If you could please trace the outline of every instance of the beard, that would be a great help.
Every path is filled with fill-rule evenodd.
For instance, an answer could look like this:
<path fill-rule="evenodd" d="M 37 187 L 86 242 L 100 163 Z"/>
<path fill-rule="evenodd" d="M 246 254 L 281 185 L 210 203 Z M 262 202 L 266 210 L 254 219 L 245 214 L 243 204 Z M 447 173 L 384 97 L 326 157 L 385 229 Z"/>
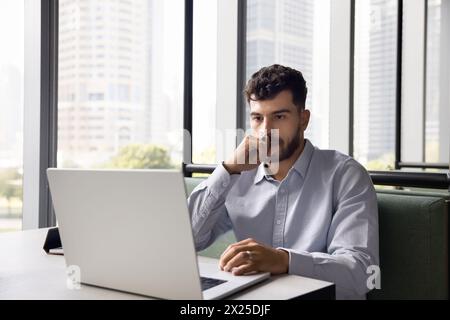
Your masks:
<path fill-rule="evenodd" d="M 300 138 L 300 128 L 298 128 L 294 136 L 290 142 L 284 147 L 285 143 L 280 137 L 279 144 L 279 157 L 278 161 L 280 162 L 287 159 L 291 157 L 300 146 L 301 143 Z"/>

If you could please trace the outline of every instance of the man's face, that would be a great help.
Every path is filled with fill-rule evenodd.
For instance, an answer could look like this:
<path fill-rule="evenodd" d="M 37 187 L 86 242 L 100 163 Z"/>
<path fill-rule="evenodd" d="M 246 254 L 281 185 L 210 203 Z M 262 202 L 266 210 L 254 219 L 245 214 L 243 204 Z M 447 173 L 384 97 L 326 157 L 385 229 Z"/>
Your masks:
<path fill-rule="evenodd" d="M 275 149 L 271 152 L 279 155 L 279 161 L 282 161 L 290 157 L 300 147 L 304 137 L 304 132 L 308 125 L 310 114 L 308 110 L 299 111 L 299 108 L 293 103 L 292 94 L 289 90 L 284 90 L 272 99 L 268 100 L 254 101 L 250 101 L 250 119 L 251 127 L 257 134 L 261 134 L 265 132 L 270 135 L 271 129 L 279 129 L 279 154 Z"/>

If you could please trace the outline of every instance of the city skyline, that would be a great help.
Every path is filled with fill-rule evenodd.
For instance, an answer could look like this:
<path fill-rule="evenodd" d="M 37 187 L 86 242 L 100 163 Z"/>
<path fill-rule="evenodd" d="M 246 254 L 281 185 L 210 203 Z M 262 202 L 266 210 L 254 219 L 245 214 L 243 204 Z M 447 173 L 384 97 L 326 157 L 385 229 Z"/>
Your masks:
<path fill-rule="evenodd" d="M 69 0 L 60 0 L 59 52 L 58 157 L 60 166 L 77 166 L 86 167 L 99 165 L 105 163 L 118 153 L 121 148 L 132 143 L 170 145 L 166 131 L 177 128 L 181 121 L 181 117 L 176 111 L 176 95 L 167 95 L 167 87 L 174 85 L 163 79 L 166 71 L 164 65 L 165 53 L 169 51 L 163 46 L 168 32 L 163 13 L 168 10 L 171 2 L 140 0 L 136 1 L 84 2 Z M 172 92 L 178 92 L 176 86 Z"/>
<path fill-rule="evenodd" d="M 374 160 L 382 160 L 387 165 L 393 166 L 395 145 L 395 122 L 397 47 L 397 0 L 372 0 L 370 1 L 357 1 L 356 6 L 355 62 L 354 129 L 354 146 L 355 158 L 365 164 Z"/>
<path fill-rule="evenodd" d="M 165 77 L 163 81 L 158 81 L 158 75 L 169 73 L 156 62 L 154 67 L 134 68 L 138 85 L 127 89 L 116 82 L 116 86 L 103 87 L 100 91 L 85 92 L 85 101 L 71 102 L 71 92 L 66 90 L 67 84 L 65 73 L 70 73 L 71 62 L 60 53 L 60 147 L 58 158 L 63 163 L 66 158 L 70 165 L 70 148 L 77 157 L 82 158 L 76 148 L 86 148 L 88 156 L 84 162 L 88 164 L 92 159 L 104 161 L 129 141 L 172 145 L 179 160 L 181 156 L 179 139 L 166 139 L 162 136 L 167 128 L 178 129 L 182 127 L 182 114 L 179 109 L 182 104 L 182 93 L 175 97 L 166 91 L 156 97 L 151 94 L 162 89 L 137 90 L 141 87 L 160 85 L 166 88 L 172 86 L 171 92 L 182 92 L 182 80 L 177 82 L 181 75 Z M 313 98 L 322 99 L 324 94 L 315 94 L 323 81 L 316 81 L 319 62 L 327 59 L 318 59 L 314 36 L 319 24 L 314 6 L 328 1 L 295 1 L 291 3 L 287 0 L 275 2 L 251 0 L 248 4 L 248 16 L 247 79 L 257 67 L 279 61 L 302 70 L 308 83 L 309 91 L 308 103 L 313 109 L 313 116 L 317 116 L 317 106 L 323 106 L 319 113 L 321 118 L 312 120 L 311 127 L 307 133 L 315 143 L 322 147 L 327 147 L 328 105 L 314 102 Z M 23 105 L 23 43 L 19 38 L 6 34 L 11 43 L 10 50 L 2 50 L 3 61 L 8 61 L 9 65 L 3 66 L 0 87 L 3 93 L 2 116 L 0 123 L 0 141 L 3 146 L 0 153 L 0 167 L 22 167 L 23 108 L 16 109 L 7 105 Z M 355 113 L 355 156 L 365 162 L 379 157 L 393 149 L 393 85 L 384 89 L 373 90 L 369 99 L 361 104 L 356 96 L 355 105 L 360 111 Z M 439 117 L 439 83 L 440 46 L 440 0 L 434 0 L 429 2 L 429 10 L 426 119 L 426 160 L 433 162 L 445 161 L 448 155 L 439 143 L 442 127 Z M 387 49 L 388 57 L 376 52 L 375 43 L 365 44 L 371 53 L 365 57 L 365 64 L 356 58 L 356 70 L 361 69 L 371 76 L 371 82 L 357 81 L 361 97 L 365 96 L 376 81 L 376 72 L 369 72 L 376 62 L 378 53 L 387 62 L 383 71 L 378 71 L 392 84 L 392 51 L 394 51 L 395 6 L 386 6 L 391 0 L 377 0 L 361 4 L 387 7 L 390 13 L 385 10 L 364 9 L 363 16 L 371 16 L 364 22 L 390 18 L 382 22 L 383 28 L 373 31 L 364 30 L 364 24 L 358 29 L 362 39 L 380 38 L 385 39 L 377 45 Z M 163 49 L 156 53 L 148 51 L 152 61 L 158 61 L 177 50 L 170 50 L 166 35 L 154 30 L 165 30 L 182 40 L 183 32 L 175 32 L 169 26 L 167 9 L 158 19 L 141 19 L 151 22 L 141 34 L 140 44 L 161 41 Z M 94 30 L 81 31 L 65 38 L 64 12 L 61 13 L 60 48 L 63 52 L 65 45 L 69 47 L 70 56 L 76 54 L 71 49 L 76 38 L 80 47 L 85 40 L 91 46 L 102 46 L 102 34 Z M 109 18 L 107 10 L 100 10 L 101 15 L 96 16 L 95 9 L 86 9 L 67 13 L 72 15 L 71 20 L 91 15 L 94 22 L 109 20 L 103 31 L 108 36 L 115 32 L 109 28 L 114 20 Z M 122 108 L 123 103 L 115 101 L 114 112 L 106 112 L 104 99 L 115 93 L 115 100 L 142 95 L 144 90 L 147 101 Z M 106 67 L 93 58 L 84 64 L 81 58 L 77 60 L 79 82 L 83 73 L 108 74 Z M 289 31 L 289 23 L 297 32 L 299 28 L 288 14 L 296 15 L 295 10 L 301 11 L 306 16 L 301 19 L 311 24 L 313 28 L 305 28 L 297 33 Z M 195 102 L 208 117 L 214 118 L 214 97 L 207 103 Z M 102 160 L 98 153 L 92 152 L 102 148 L 96 141 L 102 141 L 107 135 L 110 141 L 105 148 L 108 152 Z M 23 11 L 23 1 L 17 1 L 12 9 L 13 2 L 1 2 L 5 10 Z M 70 1 L 61 1 L 62 12 L 66 2 L 80 8 L 87 3 L 92 7 L 97 6 L 96 2 Z M 171 71 L 172 75 L 182 68 L 182 58 L 176 59 Z M 124 15 L 130 15 L 129 1 L 122 4 Z M 77 143 L 68 138 L 79 135 L 86 137 Z M 152 1 L 133 2 L 135 6 L 147 4 L 151 7 Z M 372 121 L 377 114 L 384 114 L 384 120 Z M 120 77 L 120 64 L 111 67 Z M 384 109 L 373 101 L 383 98 Z M 16 19 L 16 23 L 23 32 L 23 20 Z M 84 133 L 81 127 L 91 128 L 93 133 Z M 205 130 L 200 132 L 200 139 L 206 141 Z M 272 49 L 264 50 L 271 41 L 275 42 Z M 82 86 L 78 84 L 77 95 L 82 96 Z M 198 143 L 199 150 L 206 148 L 206 143 Z M 95 47 L 92 55 L 103 55 Z M 117 2 L 97 2 L 102 6 Z M 298 45 L 298 50 L 288 47 L 293 43 Z M 123 35 L 124 41 L 131 36 L 126 32 Z M 141 29 L 133 17 L 136 29 Z M 177 11 L 181 17 L 183 12 L 182 8 Z M 303 36 L 303 41 L 294 40 Z M 126 19 L 115 25 L 126 23 Z M 8 19 L 3 19 L 3 23 L 8 23 Z M 88 111 L 82 108 L 93 107 Z M 293 8 L 287 14 L 287 8 Z"/>
<path fill-rule="evenodd" d="M 0 107 L 0 168 L 17 167 L 21 167 L 23 162 L 23 91 L 24 69 L 24 48 L 23 37 L 17 37 L 17 33 L 7 32 L 2 32 L 2 42 L 9 44 L 0 50 L 0 96 L 1 100 Z M 13 28 L 22 36 L 24 32 L 24 5 L 23 1 L 0 1 L 0 13 L 9 12 L 13 14 L 1 14 L 0 25 L 0 30 L 7 30 Z"/>
<path fill-rule="evenodd" d="M 125 167 L 180 166 L 183 154 L 184 56 L 184 0 L 59 0 L 58 148 L 57 161 L 59 167 Z M 305 136 L 321 149 L 333 148 L 329 143 L 330 110 L 335 107 L 330 99 L 330 27 L 331 11 L 330 0 L 247 0 L 246 67 L 243 71 L 247 81 L 258 68 L 276 63 L 287 65 L 303 72 L 308 88 L 306 107 L 313 112 Z M 354 76 L 354 107 L 353 156 L 369 170 L 386 170 L 394 166 L 397 38 L 398 9 L 396 0 L 356 1 Z M 0 1 L 0 31 L 5 45 L 0 52 L 0 185 L 0 230 L 16 230 L 21 226 L 22 201 L 24 114 L 24 83 L 26 78 L 24 46 L 29 36 L 25 34 L 25 0 L 17 1 Z M 227 136 L 227 132 L 216 132 L 216 128 L 223 128 L 218 110 L 219 75 L 221 30 L 218 26 L 221 18 L 216 0 L 194 0 L 192 119 L 193 123 L 192 152 L 194 163 L 215 164 L 222 160 L 220 135 Z M 442 0 L 429 0 L 427 9 L 424 120 L 424 161 L 428 163 L 448 163 L 449 158 L 446 79 L 447 75 L 440 69 L 447 64 L 445 50 L 447 40 L 442 37 Z"/>
<path fill-rule="evenodd" d="M 302 72 L 308 88 L 306 107 L 312 111 L 310 124 L 305 134 L 316 145 L 327 150 L 329 146 L 328 106 L 329 86 L 329 52 L 330 0 L 321 1 L 307 0 L 281 0 L 277 1 L 265 0 L 248 0 L 247 5 L 247 42 L 246 65 L 246 79 L 250 78 L 252 74 L 262 67 L 276 63 L 289 66 Z M 249 113 L 247 108 L 247 129 L 249 125 Z"/>

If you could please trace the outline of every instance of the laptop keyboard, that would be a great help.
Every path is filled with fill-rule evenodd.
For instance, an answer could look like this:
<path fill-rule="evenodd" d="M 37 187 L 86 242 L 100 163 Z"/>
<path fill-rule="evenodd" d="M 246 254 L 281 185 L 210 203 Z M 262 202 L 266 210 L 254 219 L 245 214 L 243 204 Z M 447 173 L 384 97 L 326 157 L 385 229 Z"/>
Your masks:
<path fill-rule="evenodd" d="M 200 277 L 201 281 L 202 292 L 203 291 L 204 291 L 211 288 L 221 284 L 227 282 L 226 280 L 213 279 L 213 278 Z"/>

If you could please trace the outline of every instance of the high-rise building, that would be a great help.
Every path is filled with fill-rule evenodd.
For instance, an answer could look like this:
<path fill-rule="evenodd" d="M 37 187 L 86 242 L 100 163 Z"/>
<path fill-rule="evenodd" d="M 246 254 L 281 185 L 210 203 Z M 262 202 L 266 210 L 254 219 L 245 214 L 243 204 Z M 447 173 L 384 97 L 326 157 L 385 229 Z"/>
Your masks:
<path fill-rule="evenodd" d="M 11 64 L 0 66 L 0 95 L 1 99 L 0 108 L 0 147 L 0 169 L 5 168 L 21 168 L 23 161 L 22 151 L 23 127 L 23 88 L 21 84 L 23 80 L 23 71 L 19 70 L 16 66 Z"/>
<path fill-rule="evenodd" d="M 319 35 L 315 30 L 316 15 L 325 15 L 317 10 L 318 2 L 313 0 L 248 0 L 247 5 L 247 67 L 246 78 L 250 79 L 251 75 L 262 67 L 276 63 L 291 67 L 301 71 L 308 87 L 307 107 L 313 110 L 312 117 L 312 123 L 305 134 L 312 139 L 315 144 L 328 145 L 328 127 L 322 120 L 318 121 L 322 115 L 314 98 L 314 78 L 313 67 L 316 63 L 315 59 L 320 59 L 318 55 L 314 55 L 315 42 L 319 41 Z M 325 17 L 320 23 L 329 23 L 329 18 Z"/>
<path fill-rule="evenodd" d="M 355 48 L 355 139 L 354 143 L 355 149 L 355 156 L 363 163 L 389 156 L 394 154 L 395 146 L 396 72 L 397 32 L 397 1 L 386 0 L 357 1 Z"/>
<path fill-rule="evenodd" d="M 151 75 L 157 72 L 157 64 L 152 63 L 152 51 L 153 24 L 157 21 L 153 15 L 153 1 L 143 0 L 88 1 L 84 0 L 61 0 L 59 4 L 59 60 L 58 151 L 58 160 L 60 165 L 88 166 L 106 161 L 118 152 L 119 148 L 130 143 L 143 143 L 151 140 L 152 102 L 153 96 Z"/>
<path fill-rule="evenodd" d="M 314 16 L 314 0 L 281 0 L 277 1 L 267 0 L 249 0 L 247 4 L 247 54 L 246 58 L 247 64 L 246 75 L 246 79 L 250 78 L 252 74 L 261 68 L 276 63 L 288 66 L 301 71 L 306 81 L 309 88 L 308 97 L 308 102 L 312 94 L 312 86 L 313 48 L 314 32 L 313 34 Z"/>
<path fill-rule="evenodd" d="M 356 76 L 356 90 L 355 103 L 356 107 L 355 122 L 355 154 L 364 162 L 380 158 L 393 152 L 395 139 L 396 58 L 397 34 L 397 1 L 387 0 L 358 1 L 358 17 L 355 64 Z M 319 52 L 313 51 L 318 48 L 325 49 L 315 44 L 324 36 L 318 33 L 318 23 L 327 23 L 327 19 L 318 20 L 317 16 L 327 10 L 319 9 L 320 1 L 306 0 L 249 0 L 247 10 L 247 78 L 261 67 L 275 63 L 287 65 L 302 71 L 308 86 L 308 94 L 307 107 L 311 109 L 313 118 L 306 135 L 320 145 L 327 145 L 328 121 L 322 106 L 317 110 L 319 98 L 314 95 L 314 87 L 320 80 L 314 79 L 318 74 L 315 69 L 328 61 L 319 61 Z"/>

